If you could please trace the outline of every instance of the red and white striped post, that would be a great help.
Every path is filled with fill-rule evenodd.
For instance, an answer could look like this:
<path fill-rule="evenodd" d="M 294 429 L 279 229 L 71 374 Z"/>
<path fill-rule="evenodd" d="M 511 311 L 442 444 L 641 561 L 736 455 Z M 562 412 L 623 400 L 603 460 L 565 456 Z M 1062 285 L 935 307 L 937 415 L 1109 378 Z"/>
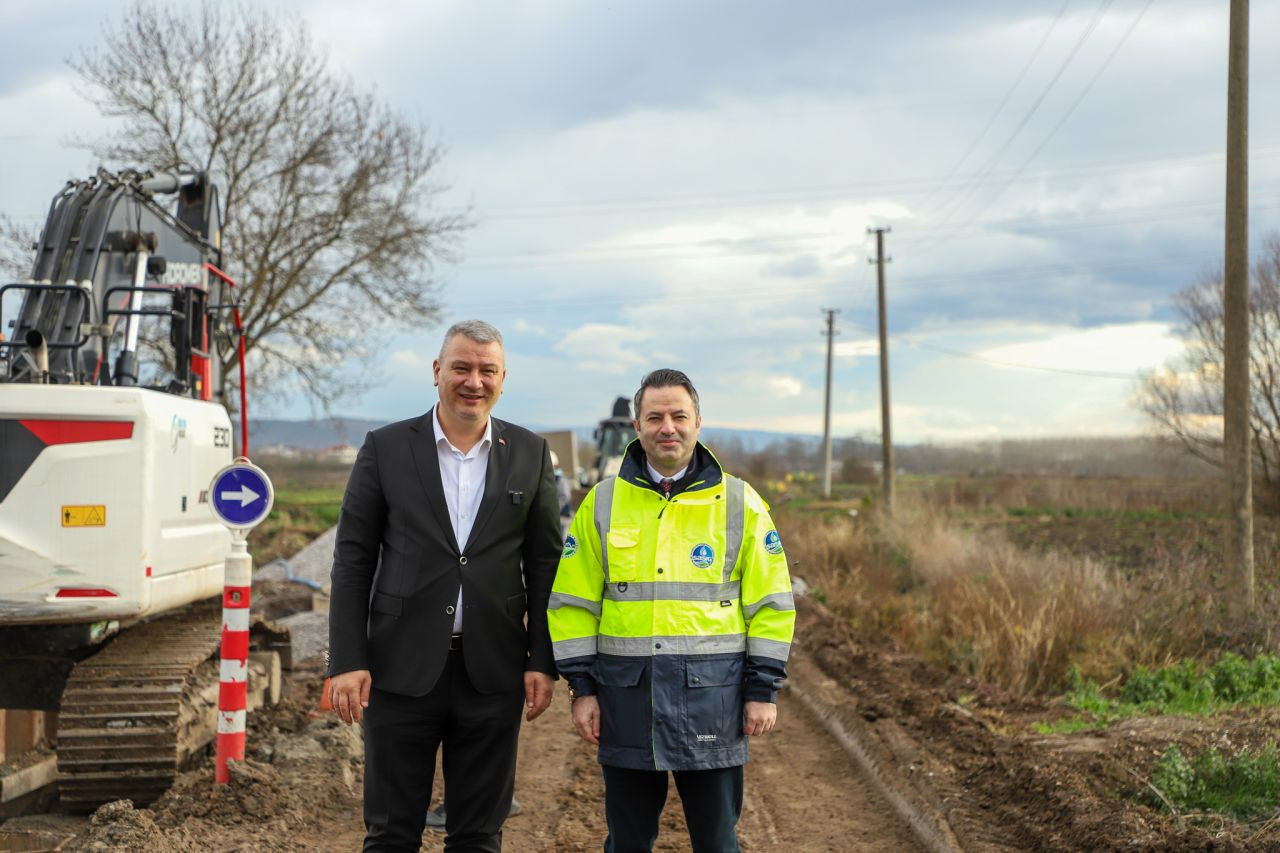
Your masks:
<path fill-rule="evenodd" d="M 222 614 L 220 680 L 216 745 L 215 782 L 226 785 L 230 780 L 227 762 L 231 760 L 243 760 L 245 751 L 247 707 L 247 683 L 250 640 L 250 613 L 252 561 L 242 532 L 234 536 L 231 553 L 226 557 Z"/>
<path fill-rule="evenodd" d="M 219 698 L 216 743 L 215 784 L 227 784 L 230 780 L 227 761 L 244 759 L 246 730 L 252 560 L 247 550 L 246 538 L 249 531 L 268 516 L 273 505 L 274 491 L 266 474 L 242 456 L 215 475 L 209 489 L 209 505 L 213 514 L 231 530 L 232 548 L 225 561 Z"/>

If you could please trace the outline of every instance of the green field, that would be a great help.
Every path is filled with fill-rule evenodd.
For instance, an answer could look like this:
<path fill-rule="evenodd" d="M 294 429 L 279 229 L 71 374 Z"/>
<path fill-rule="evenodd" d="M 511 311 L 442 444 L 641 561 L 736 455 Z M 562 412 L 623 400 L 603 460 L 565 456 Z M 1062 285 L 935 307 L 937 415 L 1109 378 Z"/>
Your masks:
<path fill-rule="evenodd" d="M 259 463 L 272 479 L 275 492 L 274 506 L 267 519 L 252 531 L 248 541 L 255 563 L 261 567 L 275 558 L 289 558 L 317 536 L 337 523 L 344 489 L 350 468 L 345 465 L 325 464 L 308 461 L 267 459 Z"/>

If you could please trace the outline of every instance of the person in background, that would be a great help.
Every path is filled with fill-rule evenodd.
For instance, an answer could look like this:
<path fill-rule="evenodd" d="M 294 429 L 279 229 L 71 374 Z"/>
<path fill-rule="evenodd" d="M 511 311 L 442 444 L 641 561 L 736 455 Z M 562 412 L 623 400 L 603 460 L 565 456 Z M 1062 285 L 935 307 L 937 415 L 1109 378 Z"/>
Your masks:
<path fill-rule="evenodd" d="M 558 455 L 552 450 L 551 458 L 554 469 L 555 482 L 559 503 L 559 511 L 563 532 L 566 536 L 571 523 L 573 515 L 572 506 L 572 485 L 564 474 L 559 462 Z"/>

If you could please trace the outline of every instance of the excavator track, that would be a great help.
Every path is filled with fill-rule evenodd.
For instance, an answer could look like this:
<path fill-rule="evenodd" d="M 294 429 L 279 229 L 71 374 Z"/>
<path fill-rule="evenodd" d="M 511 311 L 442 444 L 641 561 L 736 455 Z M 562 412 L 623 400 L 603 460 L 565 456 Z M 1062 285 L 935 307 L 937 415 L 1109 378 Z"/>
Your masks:
<path fill-rule="evenodd" d="M 101 651 L 76 665 L 67 682 L 58 719 L 57 757 L 60 801 L 71 812 L 88 812 L 112 800 L 131 799 L 138 808 L 151 803 L 167 790 L 177 773 L 212 740 L 216 729 L 220 609 L 197 604 L 180 612 L 130 627 Z"/>

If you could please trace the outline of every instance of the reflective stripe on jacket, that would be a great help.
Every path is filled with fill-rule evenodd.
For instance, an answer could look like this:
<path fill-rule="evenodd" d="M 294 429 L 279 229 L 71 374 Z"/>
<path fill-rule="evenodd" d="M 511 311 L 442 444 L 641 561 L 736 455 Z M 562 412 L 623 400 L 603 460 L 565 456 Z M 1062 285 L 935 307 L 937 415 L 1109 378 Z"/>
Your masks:
<path fill-rule="evenodd" d="M 742 716 L 744 701 L 773 701 L 783 681 L 795 617 L 786 558 L 763 499 L 745 482 L 725 474 L 709 451 L 699 444 L 690 471 L 669 499 L 648 480 L 641 446 L 630 444 L 619 475 L 595 486 L 578 510 L 566 542 L 549 602 L 549 625 L 558 668 L 579 695 L 598 695 L 601 711 L 600 763 L 638 769 L 706 769 L 740 765 L 748 759 Z"/>

